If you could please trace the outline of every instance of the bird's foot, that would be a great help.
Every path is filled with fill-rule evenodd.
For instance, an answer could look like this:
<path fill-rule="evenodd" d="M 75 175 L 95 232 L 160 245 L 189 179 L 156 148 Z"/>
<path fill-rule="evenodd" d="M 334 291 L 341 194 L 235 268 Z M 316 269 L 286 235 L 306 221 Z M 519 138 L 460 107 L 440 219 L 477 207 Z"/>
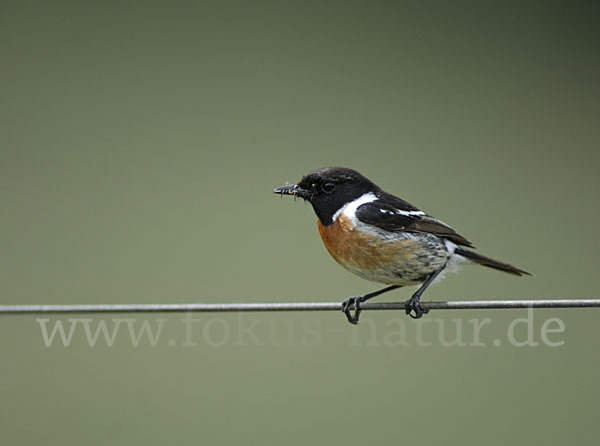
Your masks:
<path fill-rule="evenodd" d="M 350 323 L 356 325 L 359 320 L 359 316 L 361 312 L 360 304 L 364 301 L 364 296 L 358 296 L 356 297 L 351 297 L 343 301 L 341 307 L 342 312 L 346 315 L 347 318 Z M 354 308 L 354 314 L 351 313 L 351 308 Z"/>
<path fill-rule="evenodd" d="M 405 303 L 405 313 L 414 319 L 418 319 L 429 312 L 429 310 L 422 307 L 420 303 L 420 296 L 414 295 Z"/>

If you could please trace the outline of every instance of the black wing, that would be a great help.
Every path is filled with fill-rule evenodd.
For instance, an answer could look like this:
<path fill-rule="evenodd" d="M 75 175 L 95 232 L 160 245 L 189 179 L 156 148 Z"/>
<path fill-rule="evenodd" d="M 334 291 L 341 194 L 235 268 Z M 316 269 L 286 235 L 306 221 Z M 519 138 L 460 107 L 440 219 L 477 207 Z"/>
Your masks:
<path fill-rule="evenodd" d="M 452 228 L 439 220 L 427 215 L 412 205 L 394 196 L 390 196 L 376 201 L 359 206 L 356 212 L 356 216 L 361 222 L 372 225 L 384 230 L 392 232 L 405 232 L 428 233 L 447 239 L 457 244 L 469 247 L 473 247 L 472 243 L 452 229 Z"/>

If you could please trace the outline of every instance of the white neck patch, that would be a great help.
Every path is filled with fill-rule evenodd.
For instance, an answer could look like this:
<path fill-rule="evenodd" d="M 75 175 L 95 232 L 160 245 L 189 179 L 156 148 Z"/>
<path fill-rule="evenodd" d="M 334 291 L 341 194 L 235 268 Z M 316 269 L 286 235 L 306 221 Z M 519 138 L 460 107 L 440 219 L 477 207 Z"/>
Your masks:
<path fill-rule="evenodd" d="M 336 221 L 340 214 L 344 214 L 348 218 L 356 225 L 356 220 L 355 213 L 358 207 L 364 204 L 373 202 L 379 198 L 372 192 L 367 193 L 362 195 L 356 199 L 346 204 L 337 211 L 332 217 L 332 221 Z"/>

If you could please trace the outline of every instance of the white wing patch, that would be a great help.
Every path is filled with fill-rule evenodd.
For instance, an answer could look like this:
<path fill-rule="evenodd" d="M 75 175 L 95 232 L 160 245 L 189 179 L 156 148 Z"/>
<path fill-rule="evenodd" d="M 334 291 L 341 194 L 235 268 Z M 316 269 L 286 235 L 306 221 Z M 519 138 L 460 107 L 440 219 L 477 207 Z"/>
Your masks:
<path fill-rule="evenodd" d="M 394 215 L 394 214 L 406 216 L 422 216 L 426 215 L 425 212 L 421 211 L 409 211 L 399 210 L 393 211 L 385 209 L 380 209 L 380 212 L 386 214 Z"/>
<path fill-rule="evenodd" d="M 416 215 L 421 216 L 425 215 L 425 212 L 421 211 L 409 211 L 397 210 L 396 213 L 400 215 L 409 216 L 411 216 Z"/>

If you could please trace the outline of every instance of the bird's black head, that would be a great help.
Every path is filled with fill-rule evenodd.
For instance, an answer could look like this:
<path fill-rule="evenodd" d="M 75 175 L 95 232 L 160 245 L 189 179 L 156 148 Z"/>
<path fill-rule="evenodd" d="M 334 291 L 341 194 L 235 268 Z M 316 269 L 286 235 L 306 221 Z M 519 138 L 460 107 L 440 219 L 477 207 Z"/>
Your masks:
<path fill-rule="evenodd" d="M 310 202 L 321 223 L 326 226 L 332 223 L 332 218 L 335 213 L 346 204 L 369 192 L 378 192 L 380 188 L 358 172 L 349 168 L 337 167 L 324 167 L 305 174 L 298 183 L 279 187 L 273 191 L 278 194 L 298 196 Z"/>

